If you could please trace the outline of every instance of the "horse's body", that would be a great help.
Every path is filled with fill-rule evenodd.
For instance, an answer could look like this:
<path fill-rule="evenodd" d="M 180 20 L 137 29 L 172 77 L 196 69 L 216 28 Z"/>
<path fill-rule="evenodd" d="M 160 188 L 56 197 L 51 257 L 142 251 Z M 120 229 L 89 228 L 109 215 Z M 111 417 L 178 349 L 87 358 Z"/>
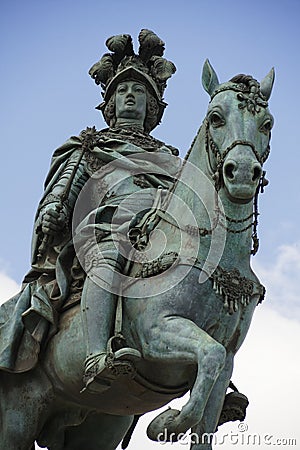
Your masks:
<path fill-rule="evenodd" d="M 262 127 L 271 117 L 265 105 L 252 112 L 250 107 L 238 108 L 239 94 L 227 83 L 220 86 L 212 67 L 206 62 L 203 73 L 204 87 L 213 97 L 207 117 L 196 138 L 167 208 L 152 237 L 153 248 L 161 248 L 161 235 L 167 236 L 164 254 L 176 255 L 166 272 L 146 278 L 137 278 L 124 290 L 123 333 L 128 344 L 138 349 L 143 357 L 136 365 L 137 373 L 135 377 L 125 376 L 118 378 L 108 390 L 101 394 L 81 393 L 85 349 L 79 305 L 62 313 L 59 332 L 52 338 L 43 357 L 35 370 L 22 374 L 0 373 L 0 412 L 1 424 L 0 449 L 30 450 L 35 440 L 52 450 L 115 449 L 132 423 L 133 416 L 157 409 L 191 389 L 190 399 L 181 411 L 168 410 L 152 422 L 147 434 L 153 439 L 175 440 L 179 434 L 191 428 L 199 435 L 199 444 L 192 445 L 193 450 L 210 450 L 211 444 L 201 444 L 201 434 L 215 432 L 233 367 L 233 360 L 247 333 L 254 310 L 262 295 L 262 288 L 250 266 L 253 200 L 262 174 L 261 166 L 267 156 L 267 151 L 270 135 Z M 260 89 L 267 100 L 270 95 L 273 81 L 272 74 L 262 81 Z M 219 201 L 215 203 L 215 190 L 208 186 L 214 176 L 214 184 L 218 187 Z M 140 264 L 132 268 L 132 278 L 140 269 Z M 239 292 L 234 296 L 227 292 L 229 286 Z M 200 167 L 205 176 L 201 181 L 198 171 Z M 187 209 L 182 213 L 182 201 Z"/>

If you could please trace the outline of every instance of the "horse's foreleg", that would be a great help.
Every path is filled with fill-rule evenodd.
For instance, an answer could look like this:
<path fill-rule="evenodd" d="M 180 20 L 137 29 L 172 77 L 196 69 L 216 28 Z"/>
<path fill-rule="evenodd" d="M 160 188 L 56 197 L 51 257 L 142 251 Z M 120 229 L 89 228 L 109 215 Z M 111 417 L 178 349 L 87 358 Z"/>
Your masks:
<path fill-rule="evenodd" d="M 214 434 L 216 430 L 221 412 L 226 392 L 231 378 L 233 367 L 233 354 L 231 353 L 227 355 L 225 364 L 222 371 L 214 385 L 208 400 L 206 406 L 203 416 L 200 422 L 192 428 L 191 443 L 191 450 L 212 450 L 212 444 L 214 441 Z"/>
<path fill-rule="evenodd" d="M 178 434 L 184 433 L 190 428 L 200 422 L 209 397 L 212 389 L 222 369 L 225 362 L 226 352 L 225 348 L 190 320 L 176 316 L 169 316 L 163 320 L 154 328 L 152 328 L 148 346 L 144 351 L 144 357 L 147 359 L 162 359 L 167 362 L 170 361 L 178 363 L 183 362 L 196 364 L 198 369 L 196 378 L 191 393 L 189 401 L 183 407 L 181 412 L 174 410 L 168 410 L 152 421 L 148 429 L 148 435 L 151 439 L 156 440 L 160 439 L 163 432 L 167 439 L 172 441 L 177 439 Z"/>

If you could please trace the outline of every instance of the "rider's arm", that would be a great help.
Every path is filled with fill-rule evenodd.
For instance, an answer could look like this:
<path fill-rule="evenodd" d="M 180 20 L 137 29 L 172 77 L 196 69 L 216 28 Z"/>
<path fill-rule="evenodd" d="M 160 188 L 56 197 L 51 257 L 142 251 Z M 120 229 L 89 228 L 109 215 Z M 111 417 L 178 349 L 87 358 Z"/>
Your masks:
<path fill-rule="evenodd" d="M 83 156 L 81 147 L 73 152 L 61 174 L 51 190 L 43 200 L 39 209 L 38 220 L 38 232 L 55 237 L 56 244 L 62 241 L 68 229 L 76 200 L 81 190 L 88 178 L 88 175 L 85 170 L 85 160 Z"/>

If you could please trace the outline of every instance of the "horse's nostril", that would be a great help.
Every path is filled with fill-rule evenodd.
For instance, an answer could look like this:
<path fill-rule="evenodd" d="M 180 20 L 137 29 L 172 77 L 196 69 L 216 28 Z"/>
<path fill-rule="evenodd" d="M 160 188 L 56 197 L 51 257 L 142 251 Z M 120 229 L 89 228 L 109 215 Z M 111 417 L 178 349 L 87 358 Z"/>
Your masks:
<path fill-rule="evenodd" d="M 254 181 L 258 180 L 261 176 L 262 174 L 262 170 L 260 166 L 255 166 L 253 171 L 253 175 L 252 180 Z"/>
<path fill-rule="evenodd" d="M 232 180 L 234 177 L 234 172 L 233 174 L 235 167 L 233 163 L 227 163 L 225 167 L 225 175 L 227 178 Z"/>

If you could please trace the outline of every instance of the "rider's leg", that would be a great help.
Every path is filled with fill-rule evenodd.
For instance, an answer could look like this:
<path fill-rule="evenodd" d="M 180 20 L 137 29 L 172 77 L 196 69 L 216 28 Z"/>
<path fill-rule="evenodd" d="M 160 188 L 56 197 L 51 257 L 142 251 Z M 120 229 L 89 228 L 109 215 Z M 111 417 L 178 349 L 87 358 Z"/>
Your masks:
<path fill-rule="evenodd" d="M 114 373 L 108 368 L 107 359 L 107 343 L 113 332 L 116 308 L 118 288 L 120 281 L 117 277 L 123 269 L 124 264 L 124 260 L 112 246 L 110 242 L 102 243 L 101 249 L 87 274 L 83 289 L 81 302 L 82 308 L 83 330 L 87 348 L 87 355 L 85 363 L 85 370 L 84 381 L 87 386 L 96 381 L 94 388 L 96 391 L 103 390 L 110 386 L 109 380 L 113 377 Z M 114 353 L 114 360 L 130 360 L 139 358 L 139 351 L 126 347 L 118 350 Z M 102 381 L 98 378 L 94 379 L 100 376 Z"/>

